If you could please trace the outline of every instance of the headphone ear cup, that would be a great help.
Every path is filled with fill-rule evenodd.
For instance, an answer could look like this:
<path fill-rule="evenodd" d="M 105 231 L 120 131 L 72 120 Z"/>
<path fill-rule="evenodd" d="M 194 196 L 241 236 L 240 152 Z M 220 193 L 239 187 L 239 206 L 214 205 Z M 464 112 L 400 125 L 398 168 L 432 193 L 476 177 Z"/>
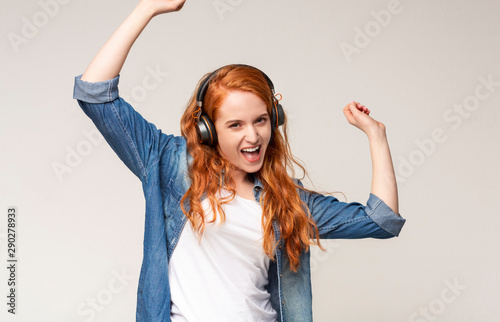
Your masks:
<path fill-rule="evenodd" d="M 270 141 L 271 143 L 274 138 L 274 133 L 277 129 L 280 126 L 284 124 L 285 118 L 284 110 L 280 103 L 276 101 L 274 101 L 274 107 L 272 108 L 271 121 L 271 136 Z"/>
<path fill-rule="evenodd" d="M 280 126 L 284 124 L 285 118 L 284 110 L 282 106 L 277 102 L 275 100 L 274 104 L 275 104 L 272 110 L 271 119 L 272 124 L 271 124 L 273 133 L 279 126 Z"/>
<path fill-rule="evenodd" d="M 278 126 L 280 126 L 284 124 L 285 120 L 285 115 L 284 110 L 281 104 L 277 103 L 276 107 L 277 113 L 277 122 Z"/>
<path fill-rule="evenodd" d="M 208 116 L 204 113 L 200 115 L 199 119 L 196 124 L 196 129 L 198 134 L 199 142 L 206 145 L 215 146 L 217 143 L 217 134 L 215 130 L 215 127 Z"/>

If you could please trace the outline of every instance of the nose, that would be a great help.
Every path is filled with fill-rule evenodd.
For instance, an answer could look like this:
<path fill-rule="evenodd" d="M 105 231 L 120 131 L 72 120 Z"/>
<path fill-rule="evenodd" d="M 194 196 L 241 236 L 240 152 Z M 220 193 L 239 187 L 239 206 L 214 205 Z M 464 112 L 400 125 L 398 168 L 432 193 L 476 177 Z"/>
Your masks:
<path fill-rule="evenodd" d="M 247 127 L 245 135 L 245 140 L 250 143 L 255 143 L 258 141 L 258 137 L 259 135 L 257 130 L 255 126 L 253 125 Z"/>

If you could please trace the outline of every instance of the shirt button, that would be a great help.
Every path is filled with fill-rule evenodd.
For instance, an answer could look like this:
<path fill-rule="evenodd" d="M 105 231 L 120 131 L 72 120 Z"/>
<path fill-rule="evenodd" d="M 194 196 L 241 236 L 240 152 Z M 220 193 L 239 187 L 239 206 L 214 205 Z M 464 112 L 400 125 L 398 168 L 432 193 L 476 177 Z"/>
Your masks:
<path fill-rule="evenodd" d="M 285 304 L 285 302 L 283 300 L 282 303 L 283 307 Z"/>
<path fill-rule="evenodd" d="M 280 244 L 278 248 L 281 250 L 282 249 L 282 245 Z"/>
<path fill-rule="evenodd" d="M 280 274 L 280 278 L 282 278 L 282 274 Z"/>

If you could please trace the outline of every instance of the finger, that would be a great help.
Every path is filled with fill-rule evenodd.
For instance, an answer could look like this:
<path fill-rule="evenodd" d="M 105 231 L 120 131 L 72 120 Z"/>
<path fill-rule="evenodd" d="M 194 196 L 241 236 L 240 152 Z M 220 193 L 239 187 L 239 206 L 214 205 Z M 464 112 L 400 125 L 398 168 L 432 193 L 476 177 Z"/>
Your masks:
<path fill-rule="evenodd" d="M 355 118 L 353 114 L 352 109 L 354 105 L 353 101 L 344 107 L 343 111 L 346 118 L 350 124 L 351 124 L 355 123 Z M 356 110 L 356 107 L 354 107 L 354 110 Z"/>
<path fill-rule="evenodd" d="M 354 116 L 356 116 L 363 112 L 362 111 L 361 107 L 360 107 L 358 102 L 356 102 L 354 101 L 349 104 L 348 105 L 349 109 Z"/>
<path fill-rule="evenodd" d="M 363 111 L 366 107 L 360 103 L 359 102 L 355 102 L 356 104 L 356 106 L 358 109 Z"/>
<path fill-rule="evenodd" d="M 177 9 L 179 11 L 182 9 L 185 3 L 185 1 L 182 1 L 180 5 Z"/>
<path fill-rule="evenodd" d="M 353 103 L 348 104 L 347 109 L 350 117 L 348 119 L 349 123 L 356 126 L 363 117 L 364 113 L 363 111 L 359 110 L 355 102 L 351 102 Z"/>
<path fill-rule="evenodd" d="M 356 104 L 357 108 L 363 112 L 368 115 L 370 114 L 370 110 L 364 105 L 363 105 L 358 102 L 356 102 Z"/>

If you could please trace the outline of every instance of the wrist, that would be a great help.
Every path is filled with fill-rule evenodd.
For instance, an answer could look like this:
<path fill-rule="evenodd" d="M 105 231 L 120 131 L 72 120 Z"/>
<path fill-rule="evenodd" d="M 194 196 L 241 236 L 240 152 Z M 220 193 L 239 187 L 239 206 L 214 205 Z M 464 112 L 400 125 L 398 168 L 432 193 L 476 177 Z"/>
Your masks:
<path fill-rule="evenodd" d="M 378 123 L 378 124 L 367 129 L 365 132 L 370 142 L 373 141 L 386 141 L 387 139 L 386 134 L 386 130 L 385 125 L 379 122 Z"/>
<path fill-rule="evenodd" d="M 159 13 L 156 13 L 154 8 L 151 2 L 140 1 L 137 6 L 136 5 L 135 11 L 141 14 L 141 16 L 142 16 L 150 20 L 151 19 Z"/>

